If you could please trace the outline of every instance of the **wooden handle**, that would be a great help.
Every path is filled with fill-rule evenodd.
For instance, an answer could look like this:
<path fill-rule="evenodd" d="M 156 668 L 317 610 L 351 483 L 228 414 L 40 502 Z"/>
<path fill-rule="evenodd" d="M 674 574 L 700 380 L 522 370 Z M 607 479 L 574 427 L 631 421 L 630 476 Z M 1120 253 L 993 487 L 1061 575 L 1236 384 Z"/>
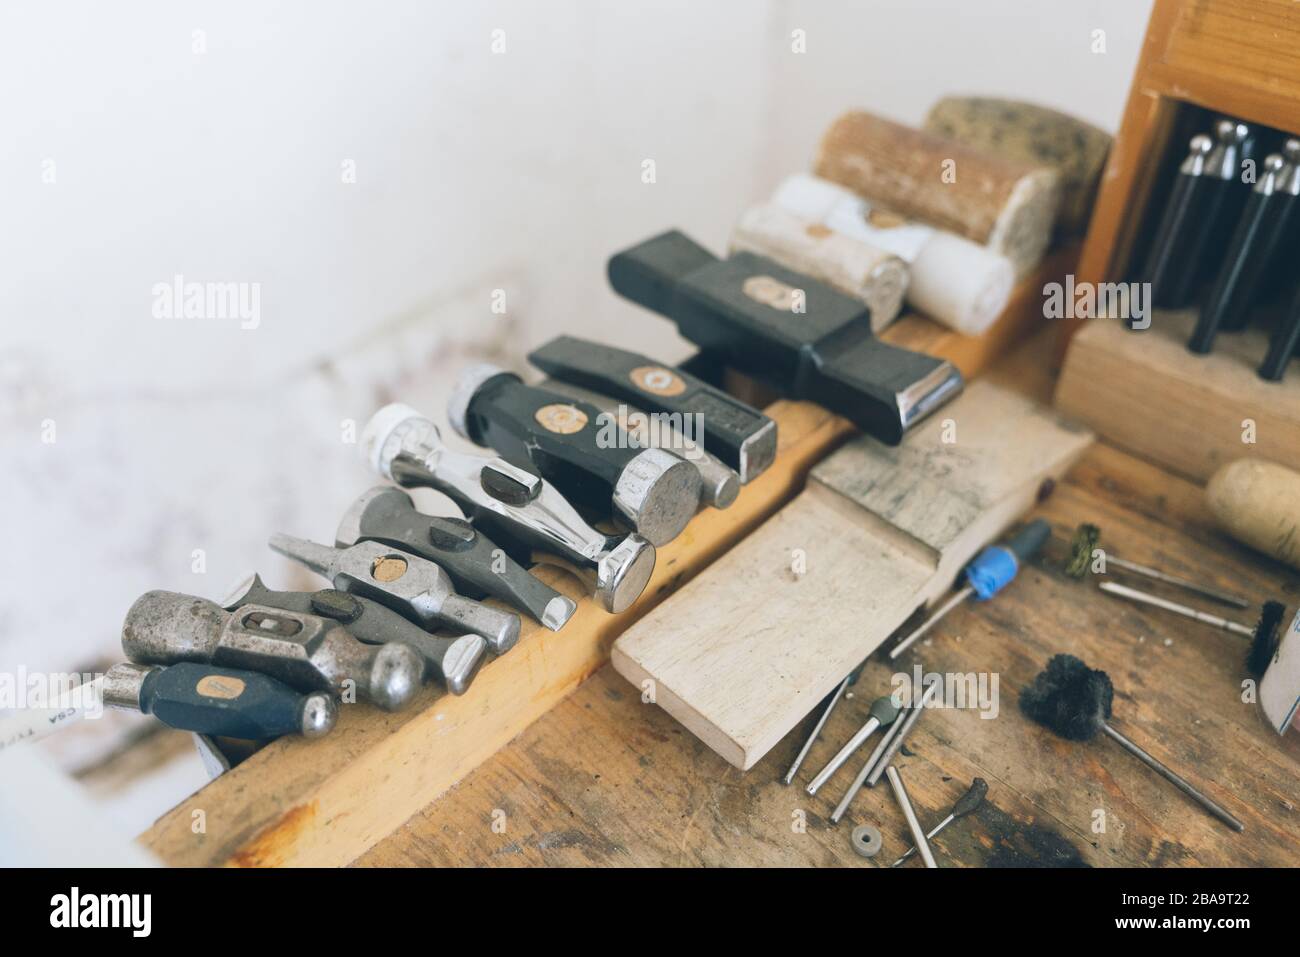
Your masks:
<path fill-rule="evenodd" d="M 1211 478 L 1206 488 L 1207 505 L 1222 527 L 1238 540 L 1300 570 L 1300 474 L 1278 464 L 1256 459 L 1240 459 L 1221 467 Z"/>
<path fill-rule="evenodd" d="M 1079 119 L 1051 109 L 1021 101 L 975 96 L 948 96 L 932 105 L 923 125 L 925 131 L 985 152 L 1019 162 L 1051 167 L 1058 172 L 1061 182 L 1061 204 L 1057 222 L 1057 233 L 1064 235 L 1081 235 L 1086 230 L 1100 179 L 1113 138 L 1103 131 Z"/>
<path fill-rule="evenodd" d="M 847 187 L 897 213 L 914 217 L 982 243 L 1009 257 L 1022 277 L 1039 262 L 1048 244 L 1059 202 L 1059 175 L 1051 169 L 984 153 L 948 139 L 904 126 L 864 112 L 851 112 L 840 117 L 824 135 L 814 167 L 817 174 Z"/>

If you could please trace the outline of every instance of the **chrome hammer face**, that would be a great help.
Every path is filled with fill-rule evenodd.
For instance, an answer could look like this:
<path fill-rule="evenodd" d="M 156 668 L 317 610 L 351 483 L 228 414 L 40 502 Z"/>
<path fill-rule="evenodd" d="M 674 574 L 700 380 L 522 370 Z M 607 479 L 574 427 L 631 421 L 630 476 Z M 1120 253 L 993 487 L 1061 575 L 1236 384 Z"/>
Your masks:
<path fill-rule="evenodd" d="M 419 688 L 425 664 L 421 656 L 409 646 L 398 642 L 380 646 L 362 644 L 334 620 L 257 605 L 246 605 L 232 615 L 204 598 L 153 590 L 138 598 L 129 611 L 122 629 L 122 649 L 133 663 L 148 665 L 169 665 L 186 661 L 259 671 L 303 691 L 320 690 L 342 693 L 349 681 L 354 682 L 359 696 L 386 710 L 395 711 L 409 703 Z"/>
<path fill-rule="evenodd" d="M 547 382 L 548 387 L 555 391 L 595 406 L 644 447 L 665 448 L 692 464 L 699 473 L 701 482 L 700 505 L 724 510 L 735 501 L 742 483 L 738 474 L 672 425 L 652 426 L 650 418 L 642 409 L 604 396 L 583 387 L 565 382 Z"/>
<path fill-rule="evenodd" d="M 551 630 L 559 630 L 577 609 L 575 603 L 528 572 L 464 519 L 432 516 L 418 512 L 406 491 L 390 486 L 377 486 L 362 494 L 344 514 L 335 537 L 338 547 L 347 547 L 362 541 L 381 542 L 433 561 L 448 574 L 457 590 L 475 595 L 487 594 L 500 599 L 529 614 Z"/>
<path fill-rule="evenodd" d="M 615 614 L 629 607 L 642 592 L 655 566 L 655 549 L 635 533 L 621 539 L 608 537 L 590 526 L 555 488 L 539 477 L 499 459 L 451 452 L 442 442 L 435 424 L 407 405 L 392 404 L 379 410 L 364 428 L 361 446 L 374 471 L 404 487 L 431 487 L 449 496 L 475 524 L 503 545 L 511 542 L 556 558 L 581 578 L 604 609 Z"/>
<path fill-rule="evenodd" d="M 508 651 L 519 640 L 520 618 L 462 597 L 456 593 L 446 572 L 430 561 L 378 542 L 362 542 L 347 548 L 335 548 L 277 533 L 269 541 L 270 547 L 330 580 L 336 589 L 357 594 L 388 606 L 430 629 L 441 625 L 483 636 L 498 655 Z"/>
<path fill-rule="evenodd" d="M 698 510 L 702 483 L 697 469 L 680 457 L 656 447 L 643 449 L 594 406 L 545 388 L 525 385 L 517 375 L 493 366 L 476 364 L 465 369 L 449 404 L 449 417 L 457 431 L 472 442 L 495 449 L 507 462 L 534 473 L 555 484 L 571 501 L 600 517 L 617 516 L 654 546 L 664 545 L 678 535 Z"/>

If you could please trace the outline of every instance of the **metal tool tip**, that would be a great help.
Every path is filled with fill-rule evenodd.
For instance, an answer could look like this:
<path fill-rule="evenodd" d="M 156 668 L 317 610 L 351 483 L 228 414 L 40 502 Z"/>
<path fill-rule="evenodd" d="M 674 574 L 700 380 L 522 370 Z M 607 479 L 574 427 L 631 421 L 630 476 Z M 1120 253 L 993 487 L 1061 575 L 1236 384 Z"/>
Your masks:
<path fill-rule="evenodd" d="M 371 668 L 370 678 L 371 700 L 379 707 L 388 711 L 397 711 L 408 705 L 420 688 L 425 667 L 424 658 L 415 649 L 403 643 L 395 642 L 384 645 L 377 653 Z"/>
<path fill-rule="evenodd" d="M 468 690 L 473 678 L 486 658 L 487 642 L 479 635 L 466 635 L 453 642 L 442 659 L 441 666 L 443 680 L 449 692 L 456 695 L 464 694 Z"/>
<path fill-rule="evenodd" d="M 695 514 L 700 500 L 701 481 L 698 469 L 684 459 L 660 449 L 644 449 L 624 468 L 614 489 L 613 502 L 616 510 L 627 519 L 641 536 L 655 546 L 666 544 L 676 538 Z"/>
<path fill-rule="evenodd" d="M 338 712 L 337 705 L 333 697 L 323 692 L 309 694 L 304 700 L 302 713 L 301 732 L 305 738 L 318 738 L 328 733 L 335 726 Z"/>
<path fill-rule="evenodd" d="M 595 596 L 605 610 L 613 614 L 618 614 L 625 610 L 641 595 L 653 572 L 656 561 L 656 549 L 638 535 L 628 535 L 615 547 L 601 556 L 597 565 L 597 582 Z"/>
<path fill-rule="evenodd" d="M 541 623 L 550 630 L 557 631 L 563 627 L 576 611 L 577 605 L 570 599 L 563 596 L 556 596 L 547 603 L 541 617 Z"/>
<path fill-rule="evenodd" d="M 246 596 L 262 583 L 257 572 L 253 571 L 241 578 L 228 592 L 219 604 L 224 608 L 234 607 L 243 604 Z"/>

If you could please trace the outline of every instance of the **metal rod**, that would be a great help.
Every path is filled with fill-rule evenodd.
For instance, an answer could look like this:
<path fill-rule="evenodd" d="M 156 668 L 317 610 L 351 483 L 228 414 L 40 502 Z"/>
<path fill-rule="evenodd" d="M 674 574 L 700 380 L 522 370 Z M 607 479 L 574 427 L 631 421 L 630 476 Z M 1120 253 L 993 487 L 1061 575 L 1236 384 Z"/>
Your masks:
<path fill-rule="evenodd" d="M 1249 607 L 1249 602 L 1241 597 L 1224 592 L 1199 583 L 1163 572 L 1154 568 L 1106 554 L 1106 563 L 1146 577 L 1180 587 L 1216 601 L 1244 609 Z"/>
<path fill-rule="evenodd" d="M 896 768 L 890 765 L 886 769 L 886 774 L 896 799 L 903 812 L 912 835 L 914 843 L 927 868 L 937 868 L 938 866 L 934 858 L 926 835 L 921 826 L 911 803 L 901 776 Z"/>
<path fill-rule="evenodd" d="M 847 790 L 831 816 L 832 823 L 838 823 L 846 812 L 853 799 L 864 785 L 866 779 L 877 762 L 892 740 L 900 731 L 905 721 L 901 715 L 892 723 Z"/>
<path fill-rule="evenodd" d="M 882 724 L 876 717 L 872 715 L 814 778 L 807 787 L 807 793 L 814 794 L 852 755 L 863 742 Z"/>
<path fill-rule="evenodd" d="M 926 834 L 927 841 L 938 835 L 943 829 L 956 820 L 956 815 L 950 813 L 937 825 Z M 909 859 L 918 852 L 915 843 L 899 858 L 891 864 L 891 868 L 899 866 Z"/>
<path fill-rule="evenodd" d="M 939 621 L 958 605 L 975 593 L 972 586 L 967 586 L 956 593 L 937 610 L 920 626 L 890 650 L 888 654 L 889 660 L 894 660 L 913 644 L 922 637 Z"/>
<path fill-rule="evenodd" d="M 1107 724 L 1101 723 L 1102 730 L 1126 750 L 1165 778 L 1215 816 L 1226 823 L 1236 831 L 1240 832 L 1244 830 L 1244 824 L 1225 809 L 1126 737 Z"/>
<path fill-rule="evenodd" d="M 1127 598 L 1136 602 L 1150 605 L 1247 637 L 1254 637 L 1253 629 L 1235 622 L 1170 601 L 1126 586 L 1111 582 L 1101 582 L 1098 587 L 1105 592 Z"/>
<path fill-rule="evenodd" d="M 843 697 L 853 677 L 853 673 L 849 673 L 832 694 L 819 719 L 783 778 L 783 783 L 790 784 L 798 770 L 823 728 L 835 707 Z"/>
<path fill-rule="evenodd" d="M 869 787 L 874 787 L 902 745 L 906 736 L 919 719 L 928 702 L 941 689 L 942 681 L 935 681 L 926 691 L 919 702 L 909 711 L 897 735 L 894 736 L 865 781 Z"/>

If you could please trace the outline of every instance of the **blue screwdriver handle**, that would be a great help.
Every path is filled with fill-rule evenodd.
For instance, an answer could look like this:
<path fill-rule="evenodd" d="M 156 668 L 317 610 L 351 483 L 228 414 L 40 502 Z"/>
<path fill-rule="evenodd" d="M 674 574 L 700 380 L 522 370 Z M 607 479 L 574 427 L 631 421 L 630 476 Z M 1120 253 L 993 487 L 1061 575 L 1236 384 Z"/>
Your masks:
<path fill-rule="evenodd" d="M 965 569 L 965 576 L 977 599 L 983 601 L 990 599 L 1008 585 L 1017 575 L 1021 564 L 1033 558 L 1041 549 L 1050 536 L 1051 530 L 1049 523 L 1042 519 L 1037 519 L 1022 527 L 1007 543 L 986 547 Z"/>

